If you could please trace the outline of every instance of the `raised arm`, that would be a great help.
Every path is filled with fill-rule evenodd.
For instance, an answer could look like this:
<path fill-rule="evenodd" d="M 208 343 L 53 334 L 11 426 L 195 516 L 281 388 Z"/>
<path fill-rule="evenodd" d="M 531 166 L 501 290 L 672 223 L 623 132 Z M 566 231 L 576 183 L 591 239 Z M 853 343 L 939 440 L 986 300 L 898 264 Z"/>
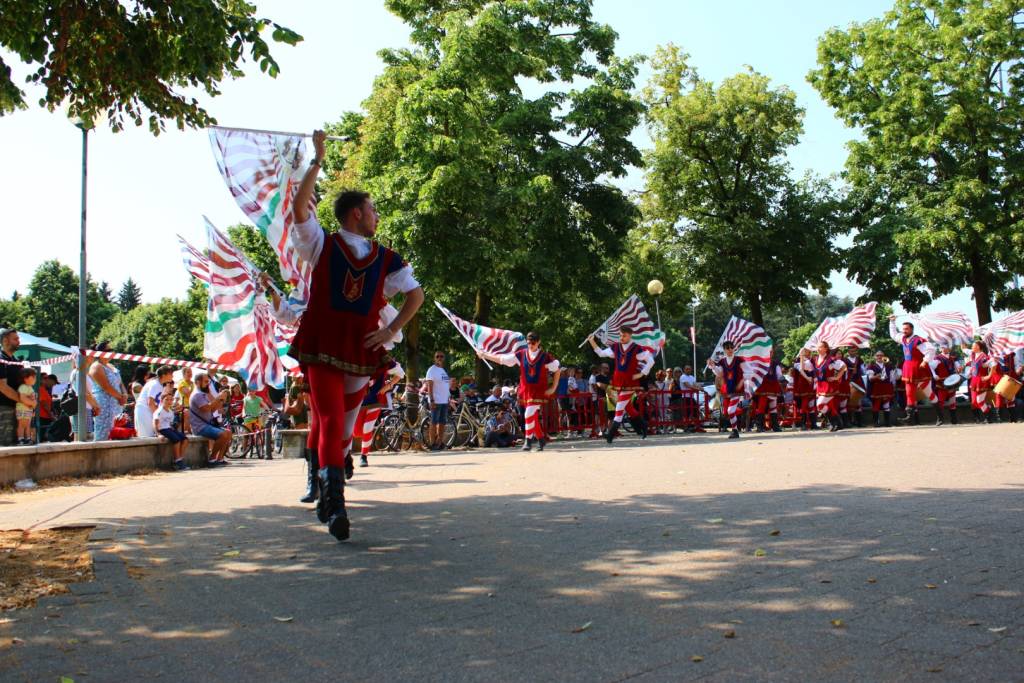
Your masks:
<path fill-rule="evenodd" d="M 897 328 L 895 315 L 889 315 L 889 333 L 891 338 L 896 342 L 901 343 L 903 339 L 902 332 Z"/>
<path fill-rule="evenodd" d="M 493 354 L 478 349 L 477 355 L 482 358 L 509 367 L 513 367 L 519 364 L 519 360 L 515 353 Z"/>
<path fill-rule="evenodd" d="M 315 130 L 312 137 L 314 149 L 314 158 L 306 172 L 294 198 L 293 211 L 295 222 L 300 223 L 306 222 L 309 217 L 309 207 L 314 195 L 316 183 L 325 153 L 325 145 L 326 135 L 323 130 Z"/>

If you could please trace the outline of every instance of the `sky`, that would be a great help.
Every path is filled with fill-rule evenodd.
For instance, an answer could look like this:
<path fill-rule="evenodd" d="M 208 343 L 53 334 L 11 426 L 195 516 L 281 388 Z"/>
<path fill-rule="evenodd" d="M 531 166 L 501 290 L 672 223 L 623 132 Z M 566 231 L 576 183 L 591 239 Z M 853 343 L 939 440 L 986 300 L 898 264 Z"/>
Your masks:
<path fill-rule="evenodd" d="M 140 285 L 145 302 L 184 297 L 189 280 L 180 260 L 177 233 L 202 248 L 204 215 L 220 228 L 245 220 L 217 171 L 206 132 L 170 130 L 154 138 L 144 127 L 115 134 L 103 129 L 90 134 L 88 176 L 88 270 L 96 281 L 107 281 L 115 293 L 129 276 Z M 690 63 L 706 78 L 718 81 L 750 66 L 792 89 L 806 112 L 804 136 L 789 156 L 795 172 L 839 173 L 846 158 L 845 144 L 857 134 L 843 125 L 805 79 L 815 65 L 817 40 L 827 29 L 877 17 L 891 7 L 891 0 L 828 3 L 806 0 L 734 0 L 723 4 L 697 0 L 595 0 L 594 16 L 619 32 L 619 55 L 650 54 L 657 46 L 673 42 L 691 55 Z M 379 49 L 407 45 L 407 27 L 384 9 L 382 0 L 255 0 L 259 12 L 305 36 L 299 46 L 271 45 L 282 71 L 275 80 L 250 67 L 248 77 L 223 83 L 218 98 L 199 97 L 220 125 L 307 132 L 361 106 L 382 66 Z M 37 264 L 53 257 L 78 270 L 82 133 L 61 113 L 34 108 L 0 118 L 0 146 L 8 160 L 0 174 L 0 192 L 8 217 L 3 239 L 12 251 L 0 271 L 0 296 L 9 297 L 14 290 L 24 292 Z M 938 299 L 925 310 L 963 310 L 975 317 L 970 293 L 963 291 Z M 837 272 L 832 278 L 833 294 L 858 296 L 864 291 Z M 638 170 L 622 182 L 627 189 L 638 189 L 643 176 Z M 642 147 L 650 144 L 645 132 L 637 131 L 634 141 Z M 14 60 L 16 82 L 27 70 Z M 642 70 L 637 84 L 642 87 L 650 71 Z"/>

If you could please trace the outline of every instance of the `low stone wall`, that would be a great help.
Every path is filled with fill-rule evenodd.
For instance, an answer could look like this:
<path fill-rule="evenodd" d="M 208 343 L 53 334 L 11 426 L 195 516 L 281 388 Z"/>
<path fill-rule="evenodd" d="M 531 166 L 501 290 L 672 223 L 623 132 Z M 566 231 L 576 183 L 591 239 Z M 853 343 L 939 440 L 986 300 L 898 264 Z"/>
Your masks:
<path fill-rule="evenodd" d="M 282 445 L 281 458 L 305 458 L 304 451 L 309 429 L 284 429 L 279 432 L 282 438 Z"/>
<path fill-rule="evenodd" d="M 172 445 L 164 439 L 159 438 L 137 438 L 128 440 L 79 443 L 46 443 L 35 446 L 23 446 L 0 449 L 0 485 L 9 484 L 27 478 L 37 480 L 66 476 L 82 476 L 112 473 L 122 473 L 145 468 L 171 468 L 174 459 Z M 208 440 L 190 436 L 184 457 L 191 467 L 205 466 L 208 458 Z"/>

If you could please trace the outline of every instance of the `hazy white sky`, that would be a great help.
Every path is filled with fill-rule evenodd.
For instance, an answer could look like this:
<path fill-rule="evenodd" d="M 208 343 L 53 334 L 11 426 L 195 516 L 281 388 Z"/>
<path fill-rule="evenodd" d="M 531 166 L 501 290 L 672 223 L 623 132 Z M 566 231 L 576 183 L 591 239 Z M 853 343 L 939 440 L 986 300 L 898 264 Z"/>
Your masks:
<path fill-rule="evenodd" d="M 202 247 L 204 213 L 221 228 L 244 219 L 217 172 L 205 131 L 171 131 L 154 138 L 144 129 L 130 129 L 117 135 L 103 130 L 90 135 L 88 223 L 89 269 L 95 279 L 108 281 L 115 292 L 129 275 L 141 285 L 144 301 L 183 297 L 188 284 L 175 235 L 180 234 Z M 673 41 L 691 54 L 691 63 L 706 77 L 719 80 L 749 65 L 793 89 L 807 112 L 803 140 L 790 157 L 798 173 L 807 168 L 825 174 L 840 171 L 846 156 L 844 145 L 852 136 L 804 79 L 815 62 L 817 38 L 828 28 L 878 16 L 892 5 L 888 0 L 825 3 L 809 0 L 747 0 L 719 3 L 693 0 L 595 0 L 595 16 L 619 31 L 619 54 L 650 53 L 658 45 Z M 296 30 L 306 39 L 296 47 L 274 46 L 282 73 L 274 80 L 253 69 L 247 78 L 222 84 L 222 96 L 206 102 L 219 124 L 306 132 L 361 106 L 382 66 L 376 51 L 406 44 L 407 30 L 378 0 L 256 0 L 260 13 Z M 56 258 L 78 270 L 81 133 L 60 114 L 34 109 L 0 118 L 0 147 L 5 153 L 0 189 L 6 212 L 4 267 L 0 269 L 0 294 L 6 298 L 14 290 L 24 291 L 35 267 L 44 259 Z M 927 310 L 961 309 L 975 314 L 970 294 L 962 292 L 940 299 Z M 838 273 L 833 278 L 835 294 L 859 295 L 862 291 Z M 637 188 L 642 176 L 634 172 L 624 185 Z M 647 144 L 646 133 L 638 132 L 637 143 Z M 15 65 L 16 79 L 26 73 Z"/>

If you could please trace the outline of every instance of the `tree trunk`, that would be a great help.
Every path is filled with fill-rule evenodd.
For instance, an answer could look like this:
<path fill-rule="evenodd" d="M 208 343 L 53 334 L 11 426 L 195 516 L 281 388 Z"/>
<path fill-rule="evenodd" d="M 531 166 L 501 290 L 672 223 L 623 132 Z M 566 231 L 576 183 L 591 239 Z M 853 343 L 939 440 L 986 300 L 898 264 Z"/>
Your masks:
<path fill-rule="evenodd" d="M 419 377 L 418 366 L 419 356 L 420 314 L 418 311 L 412 318 L 406 326 L 404 335 L 406 354 L 406 382 L 415 382 Z"/>
<path fill-rule="evenodd" d="M 491 297 L 479 287 L 476 292 L 476 297 L 473 321 L 478 324 L 484 325 L 488 324 L 491 304 Z M 482 394 L 490 389 L 490 372 L 483 360 L 478 357 L 475 360 L 475 380 L 478 391 Z"/>
<path fill-rule="evenodd" d="M 969 257 L 970 273 L 970 284 L 973 290 L 979 325 L 984 325 L 991 322 L 991 289 L 989 279 L 989 274 L 978 252 L 972 252 Z"/>
<path fill-rule="evenodd" d="M 763 327 L 763 314 L 760 294 L 756 291 L 749 294 L 747 298 L 748 306 L 750 310 L 751 321 L 757 325 Z"/>

